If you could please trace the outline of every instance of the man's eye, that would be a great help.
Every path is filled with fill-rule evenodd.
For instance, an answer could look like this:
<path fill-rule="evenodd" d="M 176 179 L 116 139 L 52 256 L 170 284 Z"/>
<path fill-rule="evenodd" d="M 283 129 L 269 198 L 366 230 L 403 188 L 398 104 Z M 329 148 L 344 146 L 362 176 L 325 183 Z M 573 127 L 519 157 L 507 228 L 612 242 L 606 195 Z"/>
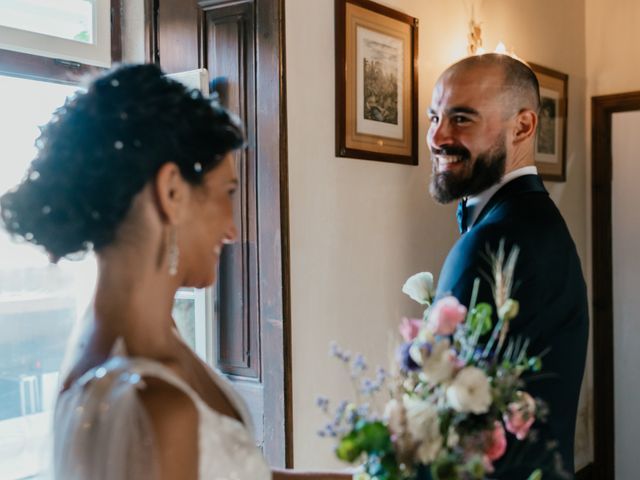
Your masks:
<path fill-rule="evenodd" d="M 453 117 L 452 120 L 455 124 L 462 124 L 470 122 L 468 121 L 470 120 L 466 117 L 457 115 Z"/>

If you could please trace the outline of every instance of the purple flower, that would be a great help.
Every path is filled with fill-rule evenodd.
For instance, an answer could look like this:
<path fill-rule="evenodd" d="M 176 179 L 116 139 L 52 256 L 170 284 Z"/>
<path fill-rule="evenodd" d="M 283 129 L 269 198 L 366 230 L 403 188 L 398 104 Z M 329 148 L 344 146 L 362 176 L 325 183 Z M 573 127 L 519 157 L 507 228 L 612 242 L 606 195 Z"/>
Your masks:
<path fill-rule="evenodd" d="M 412 359 L 409 352 L 412 345 L 411 341 L 403 344 L 398 348 L 397 353 L 397 360 L 399 364 L 402 371 L 406 372 L 419 370 L 420 366 Z"/>
<path fill-rule="evenodd" d="M 329 404 L 329 399 L 325 397 L 319 396 L 316 400 L 316 404 L 322 411 L 327 412 Z"/>

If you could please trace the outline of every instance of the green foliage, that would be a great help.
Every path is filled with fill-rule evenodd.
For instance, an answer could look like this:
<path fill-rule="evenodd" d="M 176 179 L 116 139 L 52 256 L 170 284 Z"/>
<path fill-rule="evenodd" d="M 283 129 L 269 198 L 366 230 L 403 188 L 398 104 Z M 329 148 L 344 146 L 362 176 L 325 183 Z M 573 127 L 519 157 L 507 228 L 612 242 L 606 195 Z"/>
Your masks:
<path fill-rule="evenodd" d="M 527 480 L 540 480 L 543 478 L 542 471 L 539 469 L 537 469 L 529 476 Z"/>
<path fill-rule="evenodd" d="M 75 35 L 72 40 L 74 40 L 86 43 L 90 43 L 89 33 L 87 30 L 83 30 Z"/>
<path fill-rule="evenodd" d="M 479 327 L 480 329 L 480 336 L 484 335 L 490 331 L 493 326 L 492 318 L 493 308 L 487 303 L 480 303 L 471 310 L 468 317 L 469 327 L 471 332 L 476 332 Z"/>
<path fill-rule="evenodd" d="M 336 454 L 339 459 L 351 463 L 357 460 L 362 453 L 373 454 L 381 458 L 387 453 L 392 452 L 392 445 L 389 431 L 386 425 L 379 421 L 373 422 L 368 422 L 361 419 L 352 431 L 341 439 L 336 449 Z"/>

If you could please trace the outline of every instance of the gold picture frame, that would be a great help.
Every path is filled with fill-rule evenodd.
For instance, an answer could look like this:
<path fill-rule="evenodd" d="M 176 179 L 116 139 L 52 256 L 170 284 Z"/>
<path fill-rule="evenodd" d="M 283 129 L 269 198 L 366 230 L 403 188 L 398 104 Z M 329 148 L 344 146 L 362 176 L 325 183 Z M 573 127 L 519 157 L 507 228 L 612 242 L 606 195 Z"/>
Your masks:
<path fill-rule="evenodd" d="M 336 156 L 414 165 L 418 165 L 418 95 L 417 91 L 418 79 L 417 67 L 418 49 L 418 19 L 368 0 L 335 0 L 336 36 Z"/>
<path fill-rule="evenodd" d="M 562 182 L 566 181 L 566 143 L 567 121 L 568 89 L 568 75 L 533 63 L 529 64 L 537 77 L 540 85 L 540 91 L 541 103 L 535 149 L 535 164 L 541 177 L 545 180 Z"/>

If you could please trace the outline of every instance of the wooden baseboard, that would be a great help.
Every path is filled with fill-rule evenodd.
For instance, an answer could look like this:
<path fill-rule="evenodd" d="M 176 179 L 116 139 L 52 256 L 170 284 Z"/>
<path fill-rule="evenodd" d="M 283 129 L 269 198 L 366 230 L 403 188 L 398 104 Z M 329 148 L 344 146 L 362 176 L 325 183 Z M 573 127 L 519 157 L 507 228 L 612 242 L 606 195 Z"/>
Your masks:
<path fill-rule="evenodd" d="M 584 467 L 577 472 L 575 478 L 577 480 L 595 480 L 593 476 L 593 463 L 590 463 Z"/>

